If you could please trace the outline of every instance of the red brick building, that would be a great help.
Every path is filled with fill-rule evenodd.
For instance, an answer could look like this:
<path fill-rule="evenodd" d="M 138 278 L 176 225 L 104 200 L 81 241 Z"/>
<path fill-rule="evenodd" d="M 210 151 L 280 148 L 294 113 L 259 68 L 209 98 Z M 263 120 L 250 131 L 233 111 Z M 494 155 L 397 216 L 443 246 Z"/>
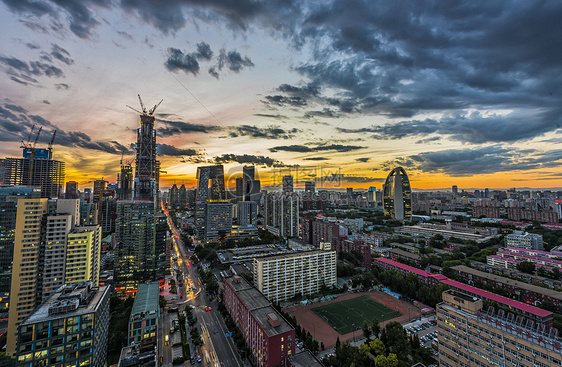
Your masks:
<path fill-rule="evenodd" d="M 362 241 L 356 240 L 355 241 L 349 240 L 343 240 L 338 243 L 335 248 L 337 253 L 342 252 L 358 251 L 362 256 L 362 267 L 368 269 L 371 267 L 372 263 L 371 249 L 370 245 Z"/>
<path fill-rule="evenodd" d="M 295 354 L 295 330 L 257 289 L 248 284 L 246 280 L 237 276 L 224 278 L 223 302 L 244 338 L 248 347 L 251 351 L 253 364 L 260 367 L 289 366 L 288 358 Z"/>

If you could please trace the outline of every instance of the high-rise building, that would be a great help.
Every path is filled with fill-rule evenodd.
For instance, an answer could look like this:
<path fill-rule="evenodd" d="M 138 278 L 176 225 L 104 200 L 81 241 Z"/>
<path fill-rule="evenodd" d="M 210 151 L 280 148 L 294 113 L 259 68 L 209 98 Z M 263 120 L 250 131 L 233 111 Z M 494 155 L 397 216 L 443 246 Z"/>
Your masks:
<path fill-rule="evenodd" d="M 282 180 L 282 189 L 283 193 L 292 193 L 294 190 L 293 180 L 293 176 L 292 176 L 286 175 L 288 176 L 283 176 Z"/>
<path fill-rule="evenodd" d="M 91 282 L 93 286 L 97 286 L 99 278 L 100 238 L 99 226 L 80 227 L 79 199 L 19 199 L 17 211 L 11 289 L 12 303 L 18 307 L 10 307 L 8 329 L 7 353 L 12 356 L 15 352 L 17 327 L 31 312 L 38 305 L 50 298 L 65 282 L 73 283 L 85 280 Z M 84 265 L 77 268 L 78 262 Z"/>
<path fill-rule="evenodd" d="M 13 186 L 17 185 L 41 187 L 41 197 L 47 198 L 54 197 L 61 197 L 63 186 L 65 182 L 65 163 L 52 159 L 52 152 L 47 149 L 33 149 L 33 154 L 31 148 L 24 148 L 23 153 L 23 158 L 6 158 L 0 161 L 0 184 Z"/>
<path fill-rule="evenodd" d="M 0 187 L 0 279 L 0 308 L 9 308 L 10 291 L 11 285 L 13 259 L 17 211 L 17 201 L 22 198 L 39 198 L 41 193 L 38 188 L 23 186 L 10 186 L 6 187 Z"/>
<path fill-rule="evenodd" d="M 121 200 L 131 200 L 133 195 L 133 169 L 131 164 L 122 164 L 121 167 L 120 172 L 118 175 L 118 179 L 117 198 Z"/>
<path fill-rule="evenodd" d="M 390 216 L 394 219 L 401 221 L 411 221 L 411 190 L 409 180 L 405 170 L 401 167 L 397 167 L 390 172 L 385 182 L 384 187 L 383 201 L 385 214 Z"/>
<path fill-rule="evenodd" d="M 243 201 L 244 199 L 245 188 L 244 183 L 244 178 L 242 177 L 239 177 L 235 178 L 235 200 L 238 201 Z"/>
<path fill-rule="evenodd" d="M 251 225 L 256 226 L 257 224 L 257 209 L 258 203 L 254 201 L 241 201 L 237 203 L 238 211 L 238 224 L 241 226 L 247 226 Z"/>
<path fill-rule="evenodd" d="M 78 197 L 78 183 L 74 181 L 68 181 L 70 182 L 66 182 L 65 197 L 67 199 L 77 199 Z"/>
<path fill-rule="evenodd" d="M 253 273 L 254 285 L 266 298 L 275 303 L 287 300 L 298 295 L 302 296 L 319 293 L 323 286 L 330 287 L 336 284 L 336 251 L 327 251 L 316 250 L 310 251 L 254 258 L 253 265 Z"/>
<path fill-rule="evenodd" d="M 203 241 L 213 241 L 219 237 L 219 232 L 230 230 L 227 226 L 232 225 L 232 205 L 226 200 L 226 196 L 224 180 L 224 170 L 222 165 L 198 167 L 197 173 L 198 185 L 196 194 L 195 217 L 198 238 Z"/>
<path fill-rule="evenodd" d="M 311 193 L 311 194 L 315 192 L 315 182 L 313 181 L 306 181 L 305 184 L 305 192 L 307 193 Z"/>
<path fill-rule="evenodd" d="M 174 183 L 170 189 L 168 193 L 168 208 L 172 210 L 176 209 L 179 203 L 179 190 L 176 184 Z"/>
<path fill-rule="evenodd" d="M 83 366 L 102 367 L 106 365 L 109 321 L 109 301 L 110 295 L 109 286 L 93 287 L 88 283 L 79 283 L 59 289 L 52 296 L 29 315 L 20 325 L 18 329 L 18 348 L 16 358 L 16 366 L 20 367 L 39 366 Z"/>
<path fill-rule="evenodd" d="M 158 200 L 159 184 L 160 162 L 156 160 L 156 132 L 154 128 L 155 117 L 153 115 L 154 112 L 161 102 L 148 111 L 144 107 L 141 101 L 142 113 L 140 116 L 141 125 L 137 135 L 135 171 L 133 200 L 147 200 L 152 201 L 155 208 L 159 207 Z"/>
<path fill-rule="evenodd" d="M 280 194 L 277 192 L 272 193 L 267 193 L 265 200 L 265 224 L 267 230 L 276 235 L 287 237 L 299 237 L 299 196 L 295 193 L 286 193 Z"/>
<path fill-rule="evenodd" d="M 457 185 L 453 185 L 452 188 L 452 192 L 453 196 L 458 196 L 458 187 Z"/>
<path fill-rule="evenodd" d="M 136 291 L 138 284 L 148 281 L 154 281 L 163 279 L 165 268 L 165 238 L 162 234 L 162 222 L 159 215 L 155 215 L 154 204 L 149 201 L 118 201 L 117 206 L 116 230 L 115 232 L 116 240 L 114 274 L 115 289 L 118 294 L 132 293 Z"/>
<path fill-rule="evenodd" d="M 458 366 L 515 366 L 519 367 L 550 366 L 560 365 L 562 361 L 561 346 L 562 342 L 558 336 L 558 331 L 547 324 L 537 322 L 529 318 L 532 314 L 521 313 L 519 309 L 503 308 L 496 309 L 494 306 L 484 307 L 483 299 L 461 291 L 449 289 L 442 294 L 443 301 L 436 306 L 437 321 L 439 360 L 439 365 L 447 367 Z M 543 310 L 529 306 L 529 313 L 535 309 L 543 314 Z"/>
<path fill-rule="evenodd" d="M 151 282 L 147 283 L 139 284 L 138 289 L 135 295 L 135 299 L 130 316 L 128 327 L 128 345 L 138 345 L 141 353 L 147 351 L 153 351 L 158 341 L 160 312 L 159 299 L 159 282 Z"/>

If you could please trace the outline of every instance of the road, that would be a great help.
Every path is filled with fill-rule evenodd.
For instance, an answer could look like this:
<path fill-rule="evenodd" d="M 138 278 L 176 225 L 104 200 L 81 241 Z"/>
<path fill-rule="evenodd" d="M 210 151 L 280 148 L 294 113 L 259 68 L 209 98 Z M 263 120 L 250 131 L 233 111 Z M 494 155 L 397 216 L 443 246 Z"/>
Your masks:
<path fill-rule="evenodd" d="M 217 302 L 207 295 L 196 268 L 189 259 L 191 255 L 181 240 L 181 235 L 174 226 L 167 211 L 163 211 L 167 215 L 172 234 L 174 250 L 178 258 L 177 265 L 184 275 L 184 287 L 178 287 L 178 296 L 180 292 L 184 298 L 171 300 L 169 307 L 177 307 L 181 310 L 187 307 L 192 307 L 192 311 L 198 322 L 196 325 L 199 329 L 204 344 L 198 349 L 191 345 L 192 356 L 199 352 L 202 358 L 202 362 L 196 364 L 208 367 L 240 367 L 244 366 L 231 337 L 226 337 L 227 329 L 217 309 Z M 164 327 L 170 324 L 170 320 L 163 322 Z M 166 359 L 166 350 L 164 350 L 164 358 Z M 211 310 L 205 311 L 208 306 Z"/>

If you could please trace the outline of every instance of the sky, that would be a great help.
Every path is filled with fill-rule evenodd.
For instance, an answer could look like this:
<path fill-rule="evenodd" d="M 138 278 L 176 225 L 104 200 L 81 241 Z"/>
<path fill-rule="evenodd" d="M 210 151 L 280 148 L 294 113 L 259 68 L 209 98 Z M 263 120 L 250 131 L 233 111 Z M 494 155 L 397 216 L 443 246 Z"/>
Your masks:
<path fill-rule="evenodd" d="M 221 163 L 229 179 L 241 173 L 241 164 L 255 164 L 263 187 L 280 184 L 282 175 L 292 174 L 299 188 L 307 180 L 316 180 L 317 187 L 366 189 L 372 186 L 380 188 L 393 167 L 404 166 L 414 189 L 469 188 L 562 188 L 561 110 L 562 82 L 562 1 L 488 1 L 261 0 L 0 0 L 0 157 L 21 157 L 21 141 L 27 142 L 31 126 L 43 127 L 36 146 L 46 148 L 55 129 L 54 158 L 66 162 L 66 178 L 79 181 L 79 188 L 90 187 L 95 179 L 115 181 L 122 155 L 124 163 L 133 161 L 139 115 L 127 106 L 140 110 L 139 93 L 148 110 L 163 100 L 155 112 L 159 161 L 162 167 L 160 186 L 194 185 L 197 166 Z"/>

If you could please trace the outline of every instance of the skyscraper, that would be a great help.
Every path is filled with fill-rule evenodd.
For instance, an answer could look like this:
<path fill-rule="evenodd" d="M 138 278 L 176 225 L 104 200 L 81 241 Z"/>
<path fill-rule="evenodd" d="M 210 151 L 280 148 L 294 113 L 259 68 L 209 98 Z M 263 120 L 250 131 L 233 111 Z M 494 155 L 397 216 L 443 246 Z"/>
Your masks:
<path fill-rule="evenodd" d="M 60 161 L 53 160 L 51 152 L 47 149 L 35 149 L 33 154 L 30 153 L 30 148 L 25 148 L 23 152 L 23 158 L 6 158 L 0 161 L 0 171 L 2 174 L 0 178 L 1 184 L 6 185 L 14 185 L 35 186 L 41 188 L 41 197 L 47 198 L 52 197 L 61 197 L 62 193 L 62 189 L 65 181 L 65 163 Z"/>
<path fill-rule="evenodd" d="M 315 191 L 315 182 L 313 181 L 306 181 L 305 184 L 305 192 L 310 193 L 314 193 Z"/>
<path fill-rule="evenodd" d="M 117 198 L 123 200 L 131 200 L 133 193 L 133 169 L 131 164 L 122 164 L 121 167 L 120 172 L 118 175 L 118 181 Z"/>
<path fill-rule="evenodd" d="M 390 172 L 385 182 L 384 187 L 383 201 L 385 214 L 390 216 L 395 219 L 401 221 L 411 221 L 411 190 L 409 180 L 405 170 L 401 167 L 397 167 Z"/>
<path fill-rule="evenodd" d="M 155 208 L 158 207 L 158 199 L 159 181 L 160 163 L 156 159 L 156 132 L 154 128 L 154 123 L 155 119 L 153 115 L 156 108 L 160 105 L 161 101 L 151 109 L 148 112 L 142 103 L 139 95 L 142 111 L 140 116 L 141 124 L 137 137 L 136 152 L 135 177 L 134 182 L 134 200 L 148 200 L 153 201 Z"/>
<path fill-rule="evenodd" d="M 299 237 L 299 196 L 295 193 L 285 193 L 281 195 L 275 192 L 273 193 L 267 193 L 265 200 L 265 224 L 267 230 L 276 235 L 287 237 Z"/>
<path fill-rule="evenodd" d="M 452 188 L 452 192 L 453 196 L 457 196 L 458 194 L 458 187 L 457 185 L 453 185 Z"/>
<path fill-rule="evenodd" d="M 232 205 L 226 200 L 226 196 L 224 180 L 224 170 L 222 165 L 198 167 L 197 172 L 198 186 L 196 194 L 195 215 L 195 219 L 198 238 L 203 241 L 215 240 L 215 231 L 225 231 L 228 226 L 232 224 Z M 230 217 L 219 213 L 220 210 L 228 210 Z"/>
<path fill-rule="evenodd" d="M 293 191 L 293 176 L 286 175 L 288 176 L 283 176 L 283 183 L 282 187 L 283 193 L 292 193 Z"/>
<path fill-rule="evenodd" d="M 33 310 L 36 306 L 45 301 L 62 285 L 87 280 L 97 287 L 99 276 L 100 240 L 100 231 L 98 226 L 80 227 L 79 199 L 19 199 L 17 210 L 11 290 L 11 303 L 17 307 L 10 307 L 8 328 L 7 354 L 14 355 L 16 347 L 17 327 Z M 80 262 L 83 266 L 75 267 Z"/>
<path fill-rule="evenodd" d="M 66 182 L 65 197 L 67 199 L 77 199 L 78 197 L 78 183 L 74 181 L 68 181 L 70 182 Z"/>

